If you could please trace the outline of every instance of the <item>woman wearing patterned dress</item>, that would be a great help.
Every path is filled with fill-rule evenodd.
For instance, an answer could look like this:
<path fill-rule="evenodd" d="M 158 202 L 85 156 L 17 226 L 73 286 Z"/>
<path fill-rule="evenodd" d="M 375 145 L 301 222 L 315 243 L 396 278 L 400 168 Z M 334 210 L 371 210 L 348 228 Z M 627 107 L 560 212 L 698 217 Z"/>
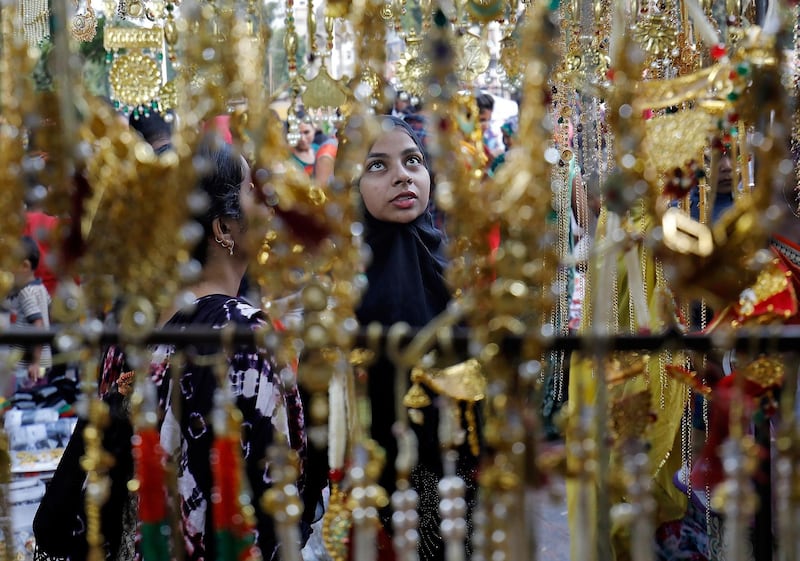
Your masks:
<path fill-rule="evenodd" d="M 218 383 L 215 358 L 222 350 L 220 343 L 195 345 L 180 366 L 174 364 L 176 347 L 162 344 L 153 349 L 149 377 L 157 392 L 160 442 L 177 472 L 177 487 L 168 493 L 177 503 L 170 506 L 179 522 L 179 536 L 170 541 L 171 556 L 189 561 L 222 558 L 213 519 L 212 488 L 215 482 L 210 458 L 216 436 L 211 423 Z M 224 147 L 202 147 L 198 156 L 210 170 L 200 180 L 198 189 L 208 196 L 208 205 L 202 216 L 196 217 L 205 234 L 192 256 L 203 266 L 199 279 L 190 289 L 196 299 L 190 307 L 162 312 L 162 323 L 169 328 L 203 326 L 221 329 L 232 324 L 253 329 L 263 327 L 268 321 L 262 312 L 236 296 L 248 263 L 248 218 L 267 209 L 256 200 L 249 167 L 243 158 Z M 283 440 L 298 453 L 300 464 L 298 487 L 303 498 L 303 466 L 306 448 L 303 409 L 296 385 L 286 384 L 268 352 L 251 343 L 233 346 L 227 353 L 227 391 L 242 415 L 240 438 L 243 470 L 256 518 L 251 534 L 264 560 L 278 558 L 278 541 L 271 517 L 259 507 L 259 500 L 272 484 L 266 450 L 272 443 Z M 107 434 L 105 445 L 118 452 L 110 499 L 103 510 L 103 532 L 108 559 L 138 559 L 142 523 L 136 524 L 136 497 L 131 498 L 124 489 L 133 472 L 129 442 L 110 442 Z M 58 519 L 58 503 L 75 493 L 59 482 L 78 474 L 66 464 L 82 454 L 83 442 L 80 423 L 55 476 L 51 500 L 46 497 L 33 525 L 39 548 L 50 556 L 85 559 L 86 547 L 82 508 L 66 533 L 75 536 L 66 540 L 47 539 Z M 125 401 L 132 375 L 120 350 L 113 346 L 104 355 L 100 387 L 106 401 Z M 179 387 L 172 385 L 171 367 L 181 368 Z M 119 422 L 131 434 L 128 418 L 122 413 Z M 305 540 L 311 526 L 302 520 L 301 534 Z M 174 391 L 180 391 L 179 400 L 174 400 Z"/>

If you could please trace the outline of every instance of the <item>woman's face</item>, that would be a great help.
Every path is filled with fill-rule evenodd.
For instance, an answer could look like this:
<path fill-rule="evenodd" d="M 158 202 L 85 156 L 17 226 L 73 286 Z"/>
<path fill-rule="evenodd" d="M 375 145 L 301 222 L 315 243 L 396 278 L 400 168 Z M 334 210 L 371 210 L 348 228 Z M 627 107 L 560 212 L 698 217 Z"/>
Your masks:
<path fill-rule="evenodd" d="M 312 146 L 315 133 L 315 129 L 313 125 L 302 121 L 299 125 L 299 129 L 300 137 L 295 147 L 296 151 L 304 151 L 309 150 Z"/>
<path fill-rule="evenodd" d="M 387 222 L 410 223 L 423 213 L 427 207 L 430 195 L 430 175 L 424 163 L 423 155 L 415 142 L 402 128 L 395 127 L 380 136 L 368 153 L 360 183 L 360 191 L 366 208 L 374 218 Z"/>

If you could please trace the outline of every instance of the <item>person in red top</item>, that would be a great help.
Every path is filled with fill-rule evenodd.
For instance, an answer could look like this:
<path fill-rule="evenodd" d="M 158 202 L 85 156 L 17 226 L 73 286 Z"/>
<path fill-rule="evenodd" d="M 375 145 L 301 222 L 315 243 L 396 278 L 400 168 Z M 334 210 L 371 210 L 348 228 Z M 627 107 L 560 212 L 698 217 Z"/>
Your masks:
<path fill-rule="evenodd" d="M 334 173 L 335 161 L 338 150 L 338 142 L 335 136 L 327 139 L 317 147 L 315 158 L 315 164 L 314 177 L 320 187 L 326 187 L 333 177 Z"/>
<path fill-rule="evenodd" d="M 47 190 L 45 186 L 38 185 L 28 190 L 26 201 L 25 226 L 23 236 L 28 236 L 35 240 L 39 248 L 40 256 L 39 262 L 34 272 L 35 276 L 41 280 L 50 295 L 54 296 L 58 283 L 58 278 L 53 269 L 54 256 L 51 252 L 51 242 L 55 241 L 59 222 L 58 218 L 45 213 L 41 205 Z"/>

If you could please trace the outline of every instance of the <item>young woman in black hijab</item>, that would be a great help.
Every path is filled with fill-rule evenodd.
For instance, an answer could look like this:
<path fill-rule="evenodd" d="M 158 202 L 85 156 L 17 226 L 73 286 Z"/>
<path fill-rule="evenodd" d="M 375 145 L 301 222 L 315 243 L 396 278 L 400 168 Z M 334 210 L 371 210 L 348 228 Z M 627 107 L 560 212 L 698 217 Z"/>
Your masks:
<path fill-rule="evenodd" d="M 444 279 L 443 235 L 434 226 L 429 207 L 432 183 L 432 176 L 426 151 L 413 130 L 403 121 L 394 117 L 382 117 L 380 134 L 368 150 L 359 187 L 364 207 L 365 239 L 372 251 L 372 259 L 367 269 L 368 287 L 356 315 L 363 326 L 375 321 L 385 326 L 404 321 L 413 327 L 422 327 L 446 309 L 451 296 Z M 411 483 L 419 495 L 419 554 L 422 561 L 444 560 L 444 546 L 439 530 L 437 485 L 444 473 L 438 436 L 439 414 L 434 404 L 423 410 L 423 423 L 412 424 L 418 440 L 418 464 L 411 475 Z M 368 385 L 372 408 L 372 436 L 386 451 L 386 464 L 380 483 L 390 494 L 395 490 L 397 445 L 391 426 L 395 423 L 395 367 L 385 357 L 370 368 Z M 467 501 L 474 501 L 476 459 L 465 444 L 459 452 L 458 473 L 467 483 Z M 389 530 L 388 517 L 384 517 L 384 524 Z"/>

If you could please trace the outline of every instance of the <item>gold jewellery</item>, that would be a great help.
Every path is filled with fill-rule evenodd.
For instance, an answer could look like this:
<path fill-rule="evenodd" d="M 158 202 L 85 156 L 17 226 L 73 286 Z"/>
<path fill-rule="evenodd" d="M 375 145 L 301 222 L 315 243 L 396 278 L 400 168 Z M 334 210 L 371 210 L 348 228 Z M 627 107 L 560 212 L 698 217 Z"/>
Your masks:
<path fill-rule="evenodd" d="M 79 0 L 73 0 L 73 2 L 76 12 L 72 19 L 71 32 L 74 38 L 80 41 L 85 42 L 91 41 L 95 37 L 97 29 L 97 18 L 90 2 L 87 2 L 85 13 L 77 13 L 79 7 Z"/>
<path fill-rule="evenodd" d="M 42 41 L 50 37 L 50 12 L 47 0 L 23 0 L 18 3 L 19 9 L 19 17 L 22 23 L 23 33 L 28 45 L 32 47 L 36 47 L 40 45 Z"/>
<path fill-rule="evenodd" d="M 109 27 L 104 30 L 104 47 L 108 52 L 106 60 L 112 64 L 109 73 L 109 82 L 111 89 L 111 95 L 117 108 L 127 114 L 132 113 L 136 116 L 148 116 L 151 111 L 158 110 L 158 103 L 163 81 L 161 63 L 163 58 L 162 45 L 165 31 L 160 27 L 144 28 Z"/>

